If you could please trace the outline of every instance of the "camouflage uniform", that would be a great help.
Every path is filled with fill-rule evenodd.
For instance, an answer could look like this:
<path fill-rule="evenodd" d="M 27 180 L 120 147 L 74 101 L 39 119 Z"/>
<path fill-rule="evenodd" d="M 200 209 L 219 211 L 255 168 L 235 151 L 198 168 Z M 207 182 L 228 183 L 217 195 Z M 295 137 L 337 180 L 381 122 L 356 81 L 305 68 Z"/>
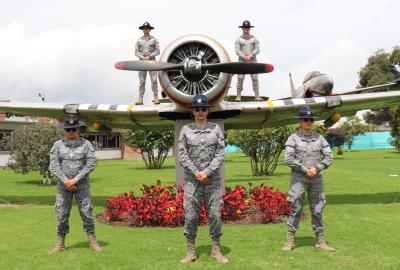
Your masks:
<path fill-rule="evenodd" d="M 252 56 L 251 62 L 257 62 L 256 55 L 260 52 L 259 43 L 257 39 L 252 35 L 247 36 L 249 37 L 245 37 L 242 35 L 236 40 L 235 45 L 235 49 L 236 53 L 239 57 L 238 61 L 240 62 L 244 62 L 244 57 L 248 55 Z M 259 89 L 258 74 L 251 74 L 253 89 L 254 92 L 259 91 Z M 243 89 L 244 74 L 237 74 L 238 78 L 237 89 L 238 92 L 241 92 Z"/>
<path fill-rule="evenodd" d="M 150 60 L 155 60 L 155 57 L 160 54 L 159 44 L 156 38 L 150 35 L 151 36 L 143 36 L 137 40 L 135 48 L 135 55 L 141 60 L 143 60 L 145 56 L 150 56 Z M 142 97 L 145 91 L 145 86 L 147 71 L 138 71 L 140 83 L 139 88 L 139 92 Z M 158 94 L 157 77 L 157 71 L 149 71 L 150 76 L 151 80 L 152 88 L 154 95 Z"/>
<path fill-rule="evenodd" d="M 79 138 L 73 141 L 65 138 L 54 143 L 50 155 L 50 170 L 59 180 L 57 186 L 57 194 L 55 208 L 57 219 L 57 234 L 64 237 L 69 231 L 69 226 L 68 221 L 72 204 L 72 197 L 75 196 L 83 223 L 84 229 L 89 236 L 95 234 L 95 229 L 93 213 L 93 204 L 90 192 L 89 173 L 95 169 L 95 152 L 91 143 L 83 138 Z M 68 191 L 64 186 L 64 182 L 69 179 L 75 179 L 77 190 L 73 192 Z"/>
<path fill-rule="evenodd" d="M 210 226 L 209 232 L 212 240 L 219 240 L 222 234 L 221 217 L 221 210 L 223 203 L 221 188 L 221 181 L 220 168 L 223 164 L 224 160 L 224 136 L 219 126 L 213 123 L 208 123 L 203 127 L 198 127 L 194 122 L 183 127 L 181 131 L 178 146 L 179 162 L 184 168 L 185 174 L 184 198 L 185 220 L 184 235 L 189 239 L 193 240 L 196 238 L 198 222 L 202 200 L 204 203 Z M 205 171 L 208 176 L 208 184 L 203 184 L 197 181 L 195 175 L 201 171 Z"/>
<path fill-rule="evenodd" d="M 324 137 L 317 133 L 313 132 L 308 136 L 299 131 L 290 136 L 286 142 L 285 155 L 285 160 L 287 164 L 292 170 L 292 175 L 287 200 L 290 204 L 292 209 L 288 219 L 288 231 L 293 233 L 297 230 L 301 216 L 304 200 L 305 193 L 307 192 L 310 205 L 310 209 L 312 217 L 312 226 L 315 233 L 323 231 L 323 224 L 322 213 L 323 209 L 326 204 L 323 182 L 321 171 L 327 168 L 332 164 L 333 158 L 330 147 Z M 306 176 L 307 169 L 312 166 L 316 167 L 317 175 L 311 179 Z"/>

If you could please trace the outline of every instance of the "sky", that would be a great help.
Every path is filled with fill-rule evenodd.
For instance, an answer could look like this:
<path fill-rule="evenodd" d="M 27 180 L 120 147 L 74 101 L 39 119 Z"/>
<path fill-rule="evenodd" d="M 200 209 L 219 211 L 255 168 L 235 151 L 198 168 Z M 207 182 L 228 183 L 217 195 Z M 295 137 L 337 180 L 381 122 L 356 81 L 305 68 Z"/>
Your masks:
<path fill-rule="evenodd" d="M 238 60 L 234 50 L 234 42 L 241 32 L 238 26 L 247 18 L 255 27 L 252 32 L 260 42 L 261 52 L 258 58 L 259 62 L 272 63 L 275 67 L 274 73 L 259 75 L 261 95 L 276 98 L 290 96 L 289 72 L 291 72 L 296 87 L 300 85 L 306 73 L 314 69 L 331 75 L 334 80 L 334 92 L 338 93 L 356 88 L 358 81 L 358 71 L 366 64 L 368 57 L 381 48 L 389 51 L 396 45 L 400 45 L 398 29 L 398 12 L 400 8 L 400 1 L 389 0 L 321 1 L 312 0 L 254 1 L 203 1 L 155 0 L 146 2 L 116 0 L 112 1 L 94 0 L 79 1 L 75 0 L 64 1 L 42 0 L 29 1 L 17 0 L 10 1 L 0 0 L 0 100 L 32 102 L 41 102 L 37 93 L 44 94 L 48 103 L 86 103 L 125 104 L 135 101 L 138 95 L 138 76 L 136 72 L 114 70 L 114 63 L 123 60 L 135 60 L 134 51 L 135 40 L 143 33 L 137 28 L 147 20 L 156 28 L 150 33 L 159 39 L 161 51 L 173 40 L 186 34 L 204 34 L 216 39 L 226 48 L 232 61 Z M 244 94 L 252 95 L 251 78 L 246 76 Z M 151 103 L 150 81 L 148 77 L 144 102 Z M 236 77 L 234 77 L 228 94 L 236 94 Z"/>

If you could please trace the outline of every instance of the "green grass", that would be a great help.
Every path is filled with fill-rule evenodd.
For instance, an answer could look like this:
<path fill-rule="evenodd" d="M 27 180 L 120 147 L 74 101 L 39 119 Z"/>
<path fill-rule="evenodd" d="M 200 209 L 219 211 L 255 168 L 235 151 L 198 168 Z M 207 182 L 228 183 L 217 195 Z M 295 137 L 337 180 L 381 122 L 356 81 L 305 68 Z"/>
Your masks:
<path fill-rule="evenodd" d="M 301 222 L 296 241 L 297 248 L 293 252 L 285 253 L 280 250 L 286 235 L 286 224 L 262 225 L 234 225 L 224 226 L 224 235 L 222 239 L 222 250 L 231 261 L 230 265 L 219 265 L 209 258 L 210 244 L 207 227 L 200 227 L 197 244 L 200 259 L 189 266 L 179 265 L 179 259 L 185 254 L 185 243 L 181 228 L 129 228 L 98 224 L 96 228 L 99 242 L 104 246 L 104 251 L 97 254 L 88 250 L 88 244 L 77 209 L 73 208 L 70 220 L 71 233 L 67 236 L 67 250 L 60 254 L 50 255 L 46 253 L 54 246 L 56 221 L 54 212 L 55 186 L 42 186 L 38 174 L 18 175 L 8 170 L 0 170 L 0 200 L 23 204 L 19 207 L 0 207 L 0 269 L 400 269 L 399 227 L 400 221 L 400 177 L 389 177 L 390 173 L 400 175 L 400 154 L 393 150 L 347 151 L 343 156 L 335 157 L 334 165 L 324 173 L 328 205 L 324 213 L 328 242 L 339 250 L 335 253 L 329 253 L 313 248 L 314 239 L 311 229 L 310 219 Z M 160 179 L 165 183 L 174 183 L 174 158 L 169 158 L 162 170 L 144 170 L 142 162 L 128 161 L 101 161 L 91 178 L 96 214 L 104 210 L 105 198 L 131 190 L 138 193 L 142 183 L 155 183 L 156 179 Z M 248 160 L 240 154 L 227 154 L 226 159 L 226 177 L 228 185 L 245 184 L 249 181 L 258 184 L 265 182 L 274 187 L 286 192 L 289 185 L 290 171 L 281 161 L 274 176 L 258 178 L 251 176 Z"/>

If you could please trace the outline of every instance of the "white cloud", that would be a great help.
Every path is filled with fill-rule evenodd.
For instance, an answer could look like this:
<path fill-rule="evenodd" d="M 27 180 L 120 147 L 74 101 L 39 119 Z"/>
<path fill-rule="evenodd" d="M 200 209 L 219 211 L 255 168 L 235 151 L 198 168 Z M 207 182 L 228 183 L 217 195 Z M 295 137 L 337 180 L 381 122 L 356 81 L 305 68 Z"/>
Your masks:
<path fill-rule="evenodd" d="M 111 4 L 107 1 L 69 1 L 59 2 L 40 0 L 26 4 L 26 9 L 20 10 L 21 0 L 8 2 L 0 19 L 0 99 L 6 99 L 39 102 L 38 92 L 45 93 L 48 102 L 128 103 L 134 101 L 138 94 L 138 77 L 136 72 L 118 71 L 113 66 L 116 61 L 134 59 L 133 46 L 135 39 L 141 34 L 137 26 L 147 20 L 155 25 L 154 35 L 158 38 L 162 49 L 179 36 L 194 33 L 210 34 L 224 45 L 233 61 L 237 59 L 234 53 L 234 41 L 241 31 L 237 27 L 243 19 L 248 19 L 257 26 L 252 30 L 261 43 L 261 53 L 258 57 L 259 61 L 275 64 L 274 73 L 259 75 L 262 94 L 276 99 L 290 95 L 288 72 L 292 73 L 296 87 L 300 84 L 305 74 L 312 69 L 331 74 L 335 82 L 335 91 L 339 92 L 354 88 L 358 81 L 357 72 L 375 50 L 381 47 L 387 49 L 398 43 L 396 13 L 400 4 L 395 1 L 349 1 L 323 2 L 312 0 L 282 1 L 263 1 L 252 3 L 250 7 L 243 5 L 243 1 L 235 0 L 231 2 L 205 0 L 193 9 L 192 3 L 174 0 L 153 2 L 152 12 L 139 12 L 137 2 L 117 0 Z M 245 94 L 253 95 L 250 76 L 245 79 Z M 151 98 L 150 83 L 148 78 L 145 100 L 150 103 Z M 235 94 L 236 80 L 234 76 L 229 94 Z"/>

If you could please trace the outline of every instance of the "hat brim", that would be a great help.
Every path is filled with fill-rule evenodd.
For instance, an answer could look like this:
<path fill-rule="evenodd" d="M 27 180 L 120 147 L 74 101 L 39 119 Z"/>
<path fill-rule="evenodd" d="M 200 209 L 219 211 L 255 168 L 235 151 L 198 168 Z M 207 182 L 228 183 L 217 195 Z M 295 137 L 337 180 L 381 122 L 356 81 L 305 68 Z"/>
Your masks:
<path fill-rule="evenodd" d="M 318 116 L 310 116 L 312 117 L 308 116 L 294 116 L 291 118 L 295 118 L 300 120 L 301 119 L 322 119 Z"/>
<path fill-rule="evenodd" d="M 213 105 L 193 105 L 195 106 L 192 105 L 187 108 L 191 108 L 206 107 L 216 107 Z"/>
<path fill-rule="evenodd" d="M 238 28 L 254 28 L 254 26 L 238 26 Z"/>
<path fill-rule="evenodd" d="M 155 28 L 151 26 L 149 27 L 145 26 L 147 27 L 141 26 L 140 25 L 139 29 L 142 30 L 145 28 L 150 28 L 148 29 L 152 30 L 154 29 Z"/>
<path fill-rule="evenodd" d="M 68 128 L 76 128 L 80 127 L 85 126 L 85 123 L 81 121 L 77 121 L 79 122 L 73 125 L 65 125 L 65 122 L 63 122 L 59 124 L 59 128 L 65 129 Z"/>

